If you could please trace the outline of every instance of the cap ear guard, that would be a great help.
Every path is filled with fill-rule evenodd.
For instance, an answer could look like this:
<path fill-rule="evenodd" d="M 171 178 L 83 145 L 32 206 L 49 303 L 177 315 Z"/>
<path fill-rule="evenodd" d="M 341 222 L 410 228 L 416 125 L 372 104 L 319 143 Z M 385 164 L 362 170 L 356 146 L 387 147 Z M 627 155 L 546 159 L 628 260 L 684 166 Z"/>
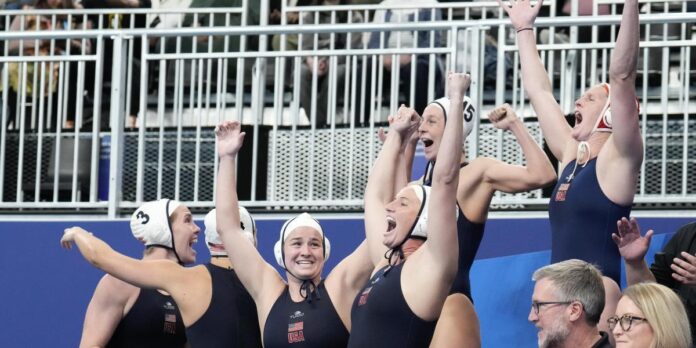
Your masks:
<path fill-rule="evenodd" d="M 612 121 L 610 107 L 610 85 L 604 82 L 601 86 L 603 87 L 607 95 L 606 101 L 599 118 L 597 119 L 596 124 L 593 131 L 604 132 L 612 132 Z"/>
<path fill-rule="evenodd" d="M 216 229 L 216 209 L 212 209 L 205 217 L 204 221 L 205 231 L 204 230 L 206 244 L 212 256 L 223 256 L 228 253 L 212 249 L 216 246 L 220 246 L 223 244 Z M 246 209 L 240 206 L 239 209 L 241 233 L 256 247 L 256 227 L 253 219 Z"/>
<path fill-rule="evenodd" d="M 463 101 L 463 110 L 462 108 L 463 116 L 462 123 L 463 131 L 462 146 L 464 146 L 467 136 L 472 132 L 476 122 L 476 119 L 478 119 L 478 112 L 472 100 L 469 96 L 464 96 Z M 443 112 L 445 122 L 447 122 L 448 116 L 449 111 L 451 103 L 449 97 L 442 97 L 431 102 L 430 104 L 434 104 L 439 106 Z"/>
<path fill-rule="evenodd" d="M 284 253 L 283 244 L 289 233 L 300 227 L 310 227 L 318 231 L 322 238 L 323 253 L 324 261 L 328 260 L 330 253 L 330 243 L 317 220 L 307 213 L 302 213 L 296 217 L 286 221 L 281 229 L 279 240 L 274 244 L 274 255 L 278 265 L 285 269 L 286 267 L 284 260 Z"/>

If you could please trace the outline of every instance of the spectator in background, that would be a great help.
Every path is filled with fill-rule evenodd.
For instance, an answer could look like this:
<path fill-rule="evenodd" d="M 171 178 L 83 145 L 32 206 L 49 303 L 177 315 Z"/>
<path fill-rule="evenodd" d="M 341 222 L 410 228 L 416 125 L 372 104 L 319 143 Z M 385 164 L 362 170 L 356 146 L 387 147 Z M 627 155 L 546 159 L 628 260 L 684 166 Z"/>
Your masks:
<path fill-rule="evenodd" d="M 329 104 L 328 103 L 330 91 L 333 87 L 336 92 L 333 104 L 337 104 L 344 94 L 346 71 L 346 57 L 336 57 L 336 69 L 332 72 L 328 71 L 332 65 L 330 56 L 311 56 L 304 59 L 304 64 L 301 65 L 300 104 L 310 119 L 312 110 L 316 112 L 315 126 L 323 127 L 331 123 L 331 118 L 327 117 Z M 303 35 L 302 49 L 314 51 L 332 49 L 338 50 L 347 48 L 354 49 L 361 46 L 361 35 L 353 32 L 349 43 L 348 34 L 344 32 L 337 33 L 321 33 L 316 35 L 317 42 L 315 46 L 315 35 Z M 363 23 L 362 15 L 358 12 L 336 11 L 333 23 L 331 10 L 320 12 L 306 12 L 303 23 L 314 24 L 348 23 L 350 15 L 350 23 Z M 346 5 L 349 0 L 323 0 L 321 5 Z M 317 86 L 315 90 L 312 81 L 316 75 Z M 316 104 L 312 103 L 312 95 L 316 95 Z M 330 74 L 333 74 L 333 84 L 330 83 Z"/>
<path fill-rule="evenodd" d="M 642 283 L 628 287 L 625 291 L 617 306 L 616 315 L 608 319 L 608 324 L 612 331 L 618 347 L 645 348 L 649 347 L 680 348 L 692 347 L 692 339 L 689 329 L 689 323 L 683 303 L 676 294 L 665 286 L 653 283 Z"/>
<path fill-rule="evenodd" d="M 681 297 L 684 302 L 689 320 L 691 324 L 691 337 L 696 337 L 696 255 L 696 246 L 694 242 L 696 238 L 696 221 L 681 227 L 667 243 L 660 252 L 656 253 L 653 264 L 648 268 L 645 258 L 654 230 L 648 230 L 645 236 L 641 236 L 640 228 L 635 218 L 628 220 L 624 218 L 617 222 L 618 232 L 612 236 L 618 247 L 621 255 L 625 262 L 626 280 L 629 286 L 643 282 L 656 282 L 671 289 Z"/>
<path fill-rule="evenodd" d="M 21 118 L 23 117 L 25 129 L 55 130 L 59 126 L 73 129 L 77 106 L 78 92 L 77 88 L 79 76 L 78 63 L 64 63 L 61 70 L 61 63 L 31 62 L 24 63 L 12 62 L 5 65 L 9 75 L 8 106 L 8 126 L 17 130 L 21 125 Z M 19 56 L 52 56 L 90 54 L 92 49 L 89 41 L 75 40 L 55 40 L 52 47 L 51 40 L 35 40 L 15 40 L 7 42 L 9 55 Z M 89 28 L 85 24 L 70 22 L 63 16 L 56 16 L 55 20 L 45 16 L 21 14 L 14 17 L 10 25 L 9 31 L 41 31 Z M 23 9 L 65 9 L 75 8 L 71 0 L 37 0 L 33 6 L 23 5 Z M 57 93 L 61 87 L 65 90 L 61 93 Z"/>
<path fill-rule="evenodd" d="M 393 55 L 383 55 L 382 64 L 378 69 L 383 69 L 384 75 L 382 83 L 384 88 L 382 96 L 386 96 L 390 88 L 397 88 L 406 104 L 412 105 L 418 113 L 422 113 L 429 101 L 428 83 L 430 66 L 430 55 L 417 55 L 414 60 L 413 56 L 409 54 L 397 56 L 398 62 L 393 62 Z M 430 22 L 443 20 L 441 10 L 429 8 L 438 2 L 434 0 L 384 0 L 379 4 L 386 7 L 393 7 L 403 5 L 418 5 L 423 7 L 419 9 L 381 10 L 376 11 L 372 23 Z M 440 47 L 442 43 L 441 33 L 436 31 L 431 39 L 431 31 L 415 31 L 393 32 L 386 31 L 383 35 L 379 32 L 366 33 L 365 43 L 369 49 L 387 48 Z M 442 69 L 437 58 L 435 58 L 434 77 L 434 85 L 433 96 L 445 95 L 442 76 Z M 365 103 L 367 107 L 365 117 L 370 117 L 371 111 L 376 110 L 376 105 L 371 104 L 372 96 L 378 94 L 372 90 L 372 84 L 369 78 L 366 84 Z M 379 70 L 375 70 L 378 74 L 373 74 L 372 62 L 379 62 L 379 58 L 375 59 L 367 58 L 367 76 L 372 76 L 372 80 L 378 77 Z M 391 86 L 391 76 L 392 72 L 398 75 L 399 86 Z M 415 95 L 412 103 L 410 99 L 411 87 L 415 83 Z M 412 64 L 416 64 L 415 75 L 412 75 Z M 377 106 L 381 102 L 377 100 Z"/>
<path fill-rule="evenodd" d="M 260 0 L 248 0 L 247 5 L 247 12 L 243 14 L 237 14 L 227 15 L 223 13 L 213 14 L 199 14 L 195 17 L 192 13 L 186 15 L 183 22 L 183 27 L 211 27 L 240 26 L 242 22 L 242 15 L 246 15 L 246 22 L 247 26 L 259 25 Z M 208 52 L 210 46 L 213 52 L 239 52 L 241 47 L 240 35 L 219 36 L 200 36 L 195 38 L 196 42 L 189 38 L 181 38 L 181 48 L 178 53 Z M 220 8 L 241 7 L 243 0 L 193 0 L 189 8 Z M 235 84 L 239 79 L 237 73 L 238 58 L 225 59 L 227 72 L 221 79 L 222 83 Z M 245 50 L 258 50 L 258 36 L 247 36 Z M 246 59 L 244 69 L 244 83 L 249 84 L 250 69 L 255 61 L 254 59 Z M 176 52 L 177 39 L 167 39 L 165 46 L 168 53 Z M 212 60 L 212 81 L 217 81 L 218 65 L 217 60 Z M 190 60 L 186 64 L 186 70 L 193 66 Z M 190 72 L 183 75 L 189 78 Z M 199 61 L 195 62 L 203 64 Z"/>
<path fill-rule="evenodd" d="M 611 347 L 608 333 L 597 330 L 597 325 L 604 308 L 605 301 L 604 286 L 601 272 L 591 264 L 577 259 L 572 259 L 543 267 L 534 272 L 532 279 L 536 282 L 532 298 L 532 303 L 528 319 L 538 328 L 538 347 L 559 347 L 606 348 Z"/>
<path fill-rule="evenodd" d="M 136 127 L 137 119 L 140 110 L 140 80 L 141 58 L 141 38 L 136 36 L 129 44 L 132 49 L 133 59 L 129 63 L 126 68 L 132 79 L 129 86 L 126 81 L 128 99 L 126 106 L 127 117 L 126 126 L 131 128 Z M 142 14 L 136 15 L 111 14 L 101 19 L 101 24 L 98 15 L 89 18 L 94 27 L 115 29 L 122 28 L 143 28 L 147 27 L 147 20 L 146 15 Z M 147 9 L 152 8 L 151 0 L 81 0 L 81 7 L 85 9 Z M 104 45 L 104 62 L 103 79 L 104 83 L 111 82 L 113 77 L 111 75 L 113 63 L 113 42 L 110 40 L 105 40 Z"/>
<path fill-rule="evenodd" d="M 296 50 L 299 48 L 298 43 L 298 35 L 290 34 L 285 36 L 285 40 L 286 44 L 285 49 L 287 51 L 292 50 Z M 273 24 L 280 24 L 282 15 L 279 1 L 277 2 L 276 7 L 271 6 L 272 10 L 270 17 L 270 22 Z M 288 6 L 316 6 L 319 0 L 288 0 Z M 300 14 L 297 12 L 286 12 L 286 24 L 298 24 L 300 19 Z M 280 51 L 281 47 L 281 35 L 274 35 L 272 39 L 272 49 L 275 51 Z M 303 25 L 308 22 L 303 21 Z"/>

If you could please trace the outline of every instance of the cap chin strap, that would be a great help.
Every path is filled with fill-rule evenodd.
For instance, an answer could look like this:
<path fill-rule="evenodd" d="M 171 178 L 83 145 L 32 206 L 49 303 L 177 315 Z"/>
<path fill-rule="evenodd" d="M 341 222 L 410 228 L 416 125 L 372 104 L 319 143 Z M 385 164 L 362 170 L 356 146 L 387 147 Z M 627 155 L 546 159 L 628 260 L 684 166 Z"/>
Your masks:
<path fill-rule="evenodd" d="M 300 288 L 300 295 L 303 299 L 309 303 L 311 303 L 314 299 L 319 300 L 321 299 L 320 295 L 318 291 L 318 284 L 315 284 L 312 279 L 303 279 L 296 276 L 286 268 L 284 267 L 285 271 L 289 274 L 294 278 L 302 281 Z"/>
<path fill-rule="evenodd" d="M 321 298 L 317 290 L 318 289 L 318 285 L 314 283 L 312 279 L 303 279 L 293 274 L 286 266 L 283 243 L 284 245 L 284 236 L 286 232 L 287 224 L 281 234 L 281 243 L 280 247 L 282 264 L 284 270 L 290 275 L 296 279 L 302 281 L 300 288 L 300 294 L 303 299 L 309 303 L 310 303 L 315 299 L 320 301 Z M 322 244 L 324 257 L 326 257 L 326 238 L 322 232 Z"/>
<path fill-rule="evenodd" d="M 180 265 L 184 265 L 177 252 L 175 246 L 174 236 L 171 222 L 169 212 L 169 207 L 171 200 L 167 200 L 166 206 L 165 209 L 165 215 L 169 229 L 171 235 L 172 241 L 172 247 L 170 248 L 173 252 L 177 260 L 177 261 Z"/>

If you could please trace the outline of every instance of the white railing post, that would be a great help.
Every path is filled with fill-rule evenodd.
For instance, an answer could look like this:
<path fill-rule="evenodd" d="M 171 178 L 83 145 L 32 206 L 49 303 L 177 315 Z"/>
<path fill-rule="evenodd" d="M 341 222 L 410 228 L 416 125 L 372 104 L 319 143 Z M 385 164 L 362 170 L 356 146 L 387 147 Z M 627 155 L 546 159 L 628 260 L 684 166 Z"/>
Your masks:
<path fill-rule="evenodd" d="M 114 218 L 117 216 L 122 195 L 122 174 L 124 138 L 124 125 L 125 119 L 124 115 L 125 79 L 126 54 L 125 45 L 125 41 L 123 35 L 117 35 L 113 37 L 113 58 L 111 86 L 110 111 L 111 144 L 110 161 L 109 186 L 108 211 L 108 218 Z"/>

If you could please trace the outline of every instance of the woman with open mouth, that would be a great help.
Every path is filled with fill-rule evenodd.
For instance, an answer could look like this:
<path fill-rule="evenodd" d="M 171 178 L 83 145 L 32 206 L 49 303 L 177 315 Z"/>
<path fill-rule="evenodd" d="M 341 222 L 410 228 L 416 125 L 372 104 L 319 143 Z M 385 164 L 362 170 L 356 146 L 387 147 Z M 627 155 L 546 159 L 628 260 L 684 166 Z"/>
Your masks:
<path fill-rule="evenodd" d="M 61 240 L 63 247 L 71 250 L 73 242 L 88 262 L 112 276 L 136 287 L 147 289 L 160 289 L 171 295 L 175 302 L 164 306 L 178 306 L 188 342 L 191 347 L 261 347 L 261 341 L 256 323 L 256 309 L 250 297 L 234 274 L 233 266 L 227 258 L 213 257 L 208 264 L 191 267 L 183 267 L 196 261 L 196 252 L 192 247 L 198 240 L 200 229 L 195 223 L 189 208 L 176 201 L 165 199 L 146 203 L 133 213 L 130 226 L 134 235 L 148 246 L 167 250 L 168 257 L 164 259 L 137 260 L 116 252 L 106 243 L 79 227 L 66 229 Z M 140 346 L 157 347 L 172 347 L 170 343 L 155 344 L 150 341 L 142 345 L 130 335 L 117 346 L 128 347 Z M 177 319 L 169 315 L 164 317 L 166 322 L 159 330 L 172 331 Z M 253 247 L 254 239 L 247 236 L 253 234 L 253 223 L 248 223 L 245 227 L 247 243 Z M 222 247 L 208 243 L 212 255 L 217 255 Z M 215 240 L 215 236 L 206 231 L 206 240 Z M 154 323 L 140 320 L 135 322 L 146 326 Z M 245 216 L 244 221 L 251 221 L 251 216 Z M 249 214 L 243 209 L 242 214 Z"/>
<path fill-rule="evenodd" d="M 425 347 L 429 345 L 439 316 L 457 270 L 458 255 L 456 225 L 456 195 L 459 172 L 459 151 L 462 138 L 462 117 L 454 117 L 445 127 L 441 146 L 442 150 L 441 158 L 435 165 L 432 187 L 420 185 L 408 185 L 395 194 L 395 181 L 401 149 L 416 130 L 420 123 L 420 118 L 414 110 L 402 106 L 395 117 L 390 117 L 390 128 L 381 151 L 371 171 L 365 193 L 365 230 L 370 253 L 370 258 L 375 266 L 370 279 L 355 299 L 351 313 L 353 326 L 348 347 Z M 462 101 L 471 81 L 469 75 L 449 73 L 448 97 Z M 452 103 L 448 111 L 453 115 L 463 115 L 462 103 Z"/>
<path fill-rule="evenodd" d="M 529 1 L 512 0 L 509 5 L 499 0 L 501 6 L 508 14 L 517 37 L 524 88 L 537 115 L 545 139 L 559 163 L 559 179 L 549 203 L 549 214 L 552 236 L 551 263 L 572 259 L 578 259 L 598 265 L 605 276 L 606 304 L 600 323 L 606 332 L 606 318 L 614 312 L 620 293 L 621 257 L 610 236 L 616 231 L 616 221 L 629 217 L 643 158 L 643 145 L 638 119 L 639 110 L 635 90 L 639 37 L 638 0 L 625 0 L 619 31 L 611 57 L 609 71 L 609 82 L 596 85 L 587 90 L 575 103 L 575 124 L 572 128 L 564 118 L 562 109 L 555 99 L 549 78 L 537 51 L 534 23 L 541 6 L 541 0 L 532 7 Z"/>
<path fill-rule="evenodd" d="M 478 319 L 473 308 L 469 273 L 482 238 L 491 200 L 497 191 L 512 193 L 524 192 L 548 186 L 556 179 L 555 171 L 547 156 L 529 133 L 523 123 L 509 105 L 505 104 L 498 107 L 489 113 L 488 118 L 496 128 L 511 131 L 520 145 L 526 160 L 526 166 L 508 164 L 496 159 L 485 157 L 477 157 L 470 162 L 466 160 L 465 141 L 476 123 L 476 108 L 468 97 L 463 100 L 463 129 L 464 135 L 459 154 L 459 184 L 457 192 L 457 227 L 459 250 L 459 262 L 457 275 L 446 301 L 433 338 L 432 347 L 480 346 L 480 336 Z M 410 150 L 405 151 L 404 156 L 414 153 L 417 141 L 421 140 L 425 149 L 424 153 L 428 163 L 421 181 L 425 185 L 432 185 L 433 171 L 434 165 L 437 161 L 445 125 L 453 116 L 448 114 L 451 102 L 449 98 L 445 97 L 431 102 L 423 111 L 423 121 L 418 130 L 418 137 L 409 143 Z M 411 172 L 409 167 L 406 174 Z"/>

